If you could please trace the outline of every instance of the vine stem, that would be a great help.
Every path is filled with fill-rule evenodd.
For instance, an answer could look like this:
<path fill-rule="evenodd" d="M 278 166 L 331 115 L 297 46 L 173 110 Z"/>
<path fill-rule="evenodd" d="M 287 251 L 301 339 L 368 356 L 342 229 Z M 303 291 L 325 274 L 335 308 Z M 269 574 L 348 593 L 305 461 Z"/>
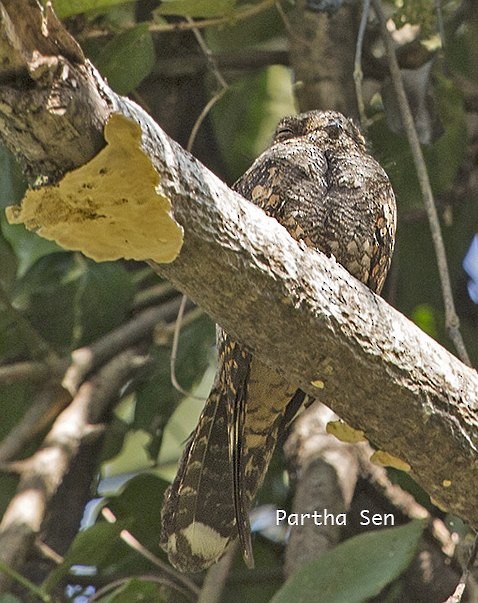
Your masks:
<path fill-rule="evenodd" d="M 385 45 L 390 74 L 396 95 L 402 121 L 410 147 L 430 227 L 439 273 L 445 310 L 445 317 L 447 332 L 449 337 L 453 343 L 460 359 L 468 366 L 472 366 L 460 330 L 460 324 L 455 308 L 446 254 L 440 224 L 427 169 L 403 83 L 391 35 L 388 30 L 385 16 L 383 12 L 380 0 L 372 0 L 373 7 L 380 24 L 381 36 Z"/>
<path fill-rule="evenodd" d="M 9 576 L 29 591 L 44 603 L 52 603 L 52 598 L 39 587 L 18 572 L 12 568 L 6 563 L 0 560 L 0 572 L 4 573 Z"/>
<path fill-rule="evenodd" d="M 175 23 L 161 23 L 150 26 L 149 30 L 153 32 L 162 32 L 181 31 L 193 29 L 203 29 L 209 27 L 214 27 L 226 25 L 234 25 L 238 22 L 249 19 L 274 6 L 277 0 L 264 0 L 256 4 L 251 4 L 231 14 L 226 16 L 193 21 L 186 20 Z"/>
<path fill-rule="evenodd" d="M 186 150 L 191 153 L 200 127 L 214 106 L 223 96 L 228 89 L 228 85 L 218 66 L 216 61 L 205 40 L 199 29 L 195 27 L 196 23 L 190 17 L 186 17 L 186 22 L 191 25 L 192 31 L 201 50 L 219 86 L 219 90 L 207 103 L 198 117 L 192 129 L 187 143 Z M 183 295 L 176 319 L 170 361 L 170 376 L 172 385 L 176 390 L 184 395 L 204 402 L 205 400 L 184 389 L 178 381 L 176 374 L 176 364 L 179 341 L 179 337 L 182 325 L 184 311 L 187 303 L 188 297 Z"/>
<path fill-rule="evenodd" d="M 361 128 L 365 130 L 367 125 L 367 121 L 362 87 L 363 81 L 362 58 L 363 42 L 370 9 L 370 0 L 363 0 L 362 14 L 359 27 L 356 44 L 356 50 L 354 60 L 354 70 L 353 75 Z"/>
<path fill-rule="evenodd" d="M 454 593 L 443 603 L 461 603 L 464 592 L 466 588 L 467 581 L 470 575 L 477 557 L 478 551 L 478 534 L 475 534 L 474 540 L 470 550 L 468 560 L 466 566 L 463 571 L 461 578 L 456 587 Z"/>

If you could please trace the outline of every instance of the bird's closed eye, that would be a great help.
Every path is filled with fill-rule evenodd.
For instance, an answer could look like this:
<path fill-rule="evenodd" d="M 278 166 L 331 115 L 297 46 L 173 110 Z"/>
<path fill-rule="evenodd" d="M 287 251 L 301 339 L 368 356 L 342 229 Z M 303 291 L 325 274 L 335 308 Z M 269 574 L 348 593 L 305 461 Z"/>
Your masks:
<path fill-rule="evenodd" d="M 296 136 L 296 132 L 291 128 L 289 127 L 284 127 L 279 129 L 278 129 L 274 137 L 274 141 L 277 142 L 281 142 L 281 141 L 289 139 L 295 136 Z"/>

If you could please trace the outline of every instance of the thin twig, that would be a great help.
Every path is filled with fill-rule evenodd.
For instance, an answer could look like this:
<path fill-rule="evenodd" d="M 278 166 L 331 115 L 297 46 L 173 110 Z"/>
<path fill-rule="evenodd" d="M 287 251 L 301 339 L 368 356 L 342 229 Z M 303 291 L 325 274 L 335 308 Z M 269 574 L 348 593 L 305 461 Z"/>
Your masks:
<path fill-rule="evenodd" d="M 16 326 L 22 334 L 23 341 L 28 342 L 28 349 L 32 357 L 38 359 L 42 359 L 48 356 L 55 357 L 53 350 L 49 344 L 23 315 L 21 312 L 14 307 L 7 293 L 0 284 L 0 304 L 4 306 L 4 310 L 6 314 Z"/>
<path fill-rule="evenodd" d="M 357 104 L 359 113 L 360 125 L 365 131 L 367 127 L 367 121 L 363 96 L 363 91 L 362 87 L 363 81 L 362 58 L 363 44 L 370 8 L 370 0 L 363 0 L 363 5 L 361 19 L 357 36 L 356 44 L 356 48 L 354 60 L 354 70 L 353 75 L 356 93 Z"/>
<path fill-rule="evenodd" d="M 380 23 L 381 35 L 385 45 L 387 58 L 392 81 L 396 94 L 402 121 L 410 146 L 425 207 L 428 217 L 439 273 L 445 309 L 445 316 L 448 335 L 456 348 L 459 358 L 467 365 L 472 366 L 459 328 L 460 324 L 455 308 L 445 249 L 439 220 L 425 162 L 404 87 L 392 39 L 388 30 L 385 16 L 382 9 L 380 0 L 372 0 L 375 13 Z"/>
<path fill-rule="evenodd" d="M 0 366 L 0 382 L 9 385 L 19 382 L 30 383 L 34 383 L 43 382 L 51 376 L 54 368 L 47 362 L 33 361 L 22 361 L 14 363 Z"/>
<path fill-rule="evenodd" d="M 44 593 L 42 589 L 12 568 L 7 564 L 0 560 L 0 573 L 4 573 L 21 585 L 32 594 L 39 598 L 39 599 L 45 603 L 51 603 L 52 601 L 51 597 L 46 593 Z"/>
<path fill-rule="evenodd" d="M 454 592 L 444 603 L 460 603 L 465 590 L 467 581 L 473 568 L 478 552 L 478 534 L 476 534 L 473 544 L 470 551 L 468 560 L 466 566 L 463 571 L 462 575 L 459 582 L 456 587 Z"/>
<path fill-rule="evenodd" d="M 173 387 L 179 392 L 186 396 L 199 400 L 204 401 L 205 398 L 199 397 L 184 389 L 179 383 L 176 376 L 176 363 L 180 332 L 183 324 L 183 317 L 185 308 L 189 298 L 183 294 L 177 316 L 174 326 L 173 339 L 170 360 L 170 377 Z"/>
<path fill-rule="evenodd" d="M 36 435 L 42 432 L 48 425 L 54 421 L 59 414 L 68 404 L 71 400 L 70 394 L 58 384 L 47 383 L 41 391 L 33 398 L 32 402 L 21 419 L 10 431 L 0 443 L 0 464 L 7 463 L 21 454 L 34 439 Z"/>
<path fill-rule="evenodd" d="M 237 71 L 248 71 L 267 67 L 271 65 L 281 65 L 290 66 L 289 54 L 285 49 L 269 50 L 262 50 L 254 48 L 253 50 L 249 49 L 243 49 L 233 52 L 212 53 L 213 58 L 220 69 L 225 69 Z M 156 77 L 171 78 L 188 77 L 202 73 L 208 62 L 205 56 L 190 53 L 183 56 L 173 57 L 169 57 L 157 60 L 150 75 Z"/>
<path fill-rule="evenodd" d="M 211 27 L 234 25 L 241 21 L 249 19 L 265 11 L 274 5 L 277 0 L 264 0 L 256 4 L 251 4 L 245 7 L 241 10 L 236 11 L 232 16 L 228 16 L 195 21 L 191 24 L 188 20 L 175 23 L 163 24 L 165 23 L 152 24 L 149 29 L 153 32 L 172 32 L 188 30 L 195 28 L 200 29 Z"/>
<path fill-rule="evenodd" d="M 443 14 L 441 0 L 435 0 L 435 8 L 437 17 L 437 21 L 438 31 L 440 37 L 441 43 L 441 47 L 444 51 L 446 42 L 444 23 Z"/>
<path fill-rule="evenodd" d="M 223 96 L 228 88 L 223 88 L 211 98 L 205 106 L 198 117 L 191 131 L 187 144 L 187 150 L 191 152 L 193 145 L 200 127 L 212 108 Z"/>
<path fill-rule="evenodd" d="M 286 30 L 289 35 L 294 35 L 294 32 L 289 20 L 289 19 L 284 10 L 279 0 L 275 2 L 275 7 L 281 19 Z"/>
<path fill-rule="evenodd" d="M 127 584 L 133 580 L 144 582 L 150 582 L 158 584 L 161 586 L 167 586 L 181 593 L 186 599 L 192 603 L 195 603 L 196 597 L 187 591 L 182 587 L 167 577 L 143 574 L 139 575 L 134 575 L 111 581 L 104 586 L 98 589 L 91 598 L 88 599 L 89 603 L 106 600 L 105 595 Z M 74 580 L 77 580 L 76 575 Z"/>
<path fill-rule="evenodd" d="M 222 594 L 234 559 L 238 550 L 238 541 L 236 540 L 227 550 L 224 556 L 214 565 L 209 569 L 204 580 L 203 585 L 197 603 L 220 603 Z"/>
<path fill-rule="evenodd" d="M 207 103 L 196 120 L 189 137 L 186 149 L 191 152 L 200 127 L 211 110 L 214 105 L 223 97 L 228 88 L 228 84 L 219 69 L 216 61 L 201 33 L 195 26 L 195 22 L 189 17 L 185 18 L 191 26 L 193 33 L 204 56 L 219 86 L 219 90 Z M 179 338 L 183 316 L 186 305 L 188 299 L 186 295 L 183 295 L 179 309 L 175 325 L 170 361 L 170 377 L 172 385 L 176 390 L 184 395 L 197 399 L 204 400 L 198 397 L 184 389 L 179 383 L 176 376 L 176 363 Z"/>
<path fill-rule="evenodd" d="M 130 547 L 161 570 L 165 574 L 170 577 L 176 586 L 178 582 L 184 586 L 189 594 L 193 594 L 195 600 L 200 591 L 197 585 L 192 581 L 186 577 L 176 572 L 168 565 L 142 545 L 132 533 L 125 529 L 123 529 L 120 534 L 120 538 Z M 112 523 L 116 523 L 116 517 L 112 511 L 107 507 L 102 508 L 102 515 L 107 522 Z"/>
<path fill-rule="evenodd" d="M 213 54 L 209 48 L 201 33 L 196 26 L 196 24 L 190 17 L 186 17 L 187 22 L 191 24 L 192 31 L 210 67 L 213 72 L 216 79 L 221 88 L 227 88 L 227 84 L 217 65 L 216 59 L 214 58 Z"/>
<path fill-rule="evenodd" d="M 196 20 L 191 23 L 187 20 L 170 23 L 149 23 L 149 32 L 163 33 L 189 31 L 194 28 L 199 29 L 205 29 L 211 27 L 222 27 L 233 26 L 242 21 L 250 19 L 272 7 L 276 2 L 276 0 L 264 0 L 256 4 L 250 4 L 246 5 L 241 9 L 236 11 L 231 15 L 206 19 Z M 86 32 L 82 32 L 77 38 L 81 42 L 85 40 L 101 38 L 107 36 L 111 36 L 112 30 L 103 28 L 105 29 L 91 29 Z"/>
<path fill-rule="evenodd" d="M 135 296 L 133 302 L 133 307 L 136 311 L 154 305 L 160 305 L 161 302 L 168 301 L 172 298 L 178 295 L 177 291 L 168 280 L 139 291 Z"/>
<path fill-rule="evenodd" d="M 50 546 L 38 538 L 35 540 L 35 545 L 37 549 L 42 555 L 46 559 L 50 560 L 57 566 L 61 565 L 64 561 L 64 557 L 51 548 Z"/>
<path fill-rule="evenodd" d="M 281 4 L 280 0 L 276 0 L 275 7 L 282 21 L 289 38 L 293 38 L 302 44 L 305 48 L 313 48 L 314 44 L 311 40 L 307 39 L 302 35 L 298 34 L 297 29 L 293 27 L 290 21 L 289 17 L 283 8 Z"/>
<path fill-rule="evenodd" d="M 193 145 L 200 127 L 212 108 L 222 97 L 228 88 L 228 84 L 219 69 L 216 61 L 201 33 L 195 26 L 195 22 L 188 16 L 186 21 L 192 25 L 192 30 L 200 48 L 219 86 L 219 90 L 208 102 L 201 112 L 194 125 L 188 140 L 186 149 L 191 153 Z"/>
<path fill-rule="evenodd" d="M 72 362 L 65 374 L 62 384 L 73 396 L 86 376 L 97 367 L 101 365 L 129 346 L 134 345 L 146 338 L 151 338 L 156 324 L 172 321 L 177 312 L 180 299 L 176 297 L 156 307 L 148 308 L 135 316 L 131 320 L 110 332 L 90 345 L 78 349 L 71 353 Z"/>
<path fill-rule="evenodd" d="M 206 313 L 204 311 L 201 307 L 193 307 L 181 318 L 181 328 L 188 326 L 193 323 Z M 162 328 L 161 333 L 169 340 L 173 337 L 176 330 L 176 323 L 169 323 Z M 187 306 L 192 304 L 191 300 L 187 299 Z"/>

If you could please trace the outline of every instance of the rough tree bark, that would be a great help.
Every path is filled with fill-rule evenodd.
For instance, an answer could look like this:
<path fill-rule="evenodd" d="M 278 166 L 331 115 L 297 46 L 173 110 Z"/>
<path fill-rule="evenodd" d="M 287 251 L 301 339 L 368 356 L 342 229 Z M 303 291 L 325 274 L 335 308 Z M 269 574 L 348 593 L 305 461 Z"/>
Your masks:
<path fill-rule="evenodd" d="M 436 502 L 478 527 L 478 510 L 475 499 L 478 476 L 478 376 L 389 305 L 357 281 L 332 259 L 296 243 L 282 226 L 236 194 L 163 133 L 153 120 L 135 104 L 112 93 L 80 52 L 72 52 L 66 33 L 50 14 L 42 29 L 39 5 L 29 0 L 4 0 L 0 2 L 1 16 L 0 124 L 2 141 L 21 159 L 32 182 L 40 175 L 53 182 L 68 170 L 89 160 L 101 146 L 102 128 L 110 113 L 121 112 L 141 125 L 143 146 L 160 176 L 160 192 L 171 199 L 175 218 L 184 227 L 184 244 L 177 260 L 154 267 L 205 309 L 227 331 L 265 361 L 286 371 L 304 390 L 325 402 L 353 426 L 363 429 L 371 442 L 409 463 L 413 477 L 430 493 Z"/>

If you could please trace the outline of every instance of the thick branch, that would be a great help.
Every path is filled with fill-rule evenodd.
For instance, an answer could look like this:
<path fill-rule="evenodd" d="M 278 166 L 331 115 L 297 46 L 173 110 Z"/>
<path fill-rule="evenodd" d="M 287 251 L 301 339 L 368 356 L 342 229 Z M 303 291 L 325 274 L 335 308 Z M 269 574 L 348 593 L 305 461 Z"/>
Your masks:
<path fill-rule="evenodd" d="M 184 226 L 185 238 L 180 255 L 172 264 L 154 266 L 213 316 L 222 326 L 264 360 L 286 371 L 292 380 L 323 401 L 354 426 L 362 428 L 373 443 L 409 462 L 414 477 L 440 503 L 478 527 L 478 509 L 474 500 L 478 481 L 478 376 L 349 274 L 332 259 L 296 243 L 282 226 L 233 192 L 162 132 L 152 119 L 130 101 L 116 97 L 86 64 L 58 57 L 69 69 L 51 72 L 52 77 L 39 80 L 28 90 L 11 87 L 0 91 L 0 118 L 9 120 L 4 99 L 24 98 L 47 86 L 68 87 L 67 103 L 61 116 L 49 113 L 48 127 L 37 130 L 36 137 L 46 136 L 40 143 L 31 170 L 49 170 L 48 176 L 64 172 L 73 163 L 67 147 L 58 146 L 50 156 L 51 130 L 55 122 L 75 124 L 78 101 L 102 105 L 94 112 L 98 119 L 87 129 L 75 128 L 74 143 L 94 154 L 97 144 L 87 144 L 95 126 L 99 135 L 103 117 L 109 110 L 121 111 L 142 125 L 144 147 L 161 177 L 160 191 L 172 199 L 175 218 Z M 29 149 L 24 139 L 13 140 L 13 129 L 3 136 L 17 154 L 27 158 Z M 31 126 L 36 114 L 40 120 L 49 110 L 47 105 L 35 114 L 16 112 L 15 119 Z M 10 14 L 10 18 L 22 19 L 22 0 Z"/>
<path fill-rule="evenodd" d="M 185 229 L 185 242 L 180 256 L 174 263 L 156 268 L 211 314 L 222 326 L 270 364 L 281 367 L 308 392 L 318 397 L 352 425 L 363 429 L 374 444 L 407 461 L 415 477 L 436 501 L 478 525 L 478 510 L 474 501 L 475 488 L 478 481 L 478 378 L 475 371 L 468 368 L 399 313 L 353 278 L 332 259 L 297 244 L 279 224 L 236 195 L 176 146 L 168 144 L 164 149 L 164 159 L 157 163 L 163 189 L 172 199 L 176 217 Z M 173 156 L 176 164 L 175 168 L 167 158 Z"/>

